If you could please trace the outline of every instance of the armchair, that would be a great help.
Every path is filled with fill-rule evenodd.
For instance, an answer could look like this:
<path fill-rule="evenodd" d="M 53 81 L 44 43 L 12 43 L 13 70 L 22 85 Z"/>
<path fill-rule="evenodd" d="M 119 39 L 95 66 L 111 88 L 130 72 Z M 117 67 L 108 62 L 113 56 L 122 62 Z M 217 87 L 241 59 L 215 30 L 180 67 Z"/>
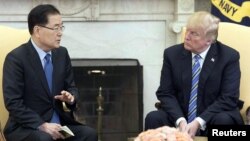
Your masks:
<path fill-rule="evenodd" d="M 28 40 L 30 36 L 28 30 L 21 29 L 17 29 L 5 26 L 0 25 L 0 46 L 1 50 L 0 55 L 0 114 L 0 122 L 2 127 L 4 127 L 8 117 L 8 113 L 6 109 L 5 109 L 3 97 L 2 82 L 2 76 L 3 64 L 6 56 L 8 52 L 9 52 L 21 44 L 27 41 L 29 41 Z"/>
<path fill-rule="evenodd" d="M 240 98 L 244 103 L 243 107 L 241 110 L 241 114 L 244 120 L 245 122 L 246 120 L 246 110 L 249 105 L 250 107 L 250 86 L 249 88 L 250 82 L 250 66 L 249 62 L 250 48 L 250 42 L 249 38 L 250 32 L 250 27 L 232 23 L 221 22 L 219 26 L 219 33 L 218 40 L 240 52 L 240 65 L 241 73 L 240 92 Z"/>
<path fill-rule="evenodd" d="M 1 141 L 5 141 L 4 134 L 3 136 L 2 129 L 5 125 L 8 117 L 8 113 L 6 109 L 5 109 L 3 97 L 2 82 L 2 76 L 3 64 L 6 56 L 8 52 L 9 52 L 18 46 L 22 43 L 26 42 L 29 38 L 30 36 L 28 30 L 18 29 L 8 27 L 0 25 L 0 51 L 1 49 L 0 56 L 0 114 L 0 139 Z"/>

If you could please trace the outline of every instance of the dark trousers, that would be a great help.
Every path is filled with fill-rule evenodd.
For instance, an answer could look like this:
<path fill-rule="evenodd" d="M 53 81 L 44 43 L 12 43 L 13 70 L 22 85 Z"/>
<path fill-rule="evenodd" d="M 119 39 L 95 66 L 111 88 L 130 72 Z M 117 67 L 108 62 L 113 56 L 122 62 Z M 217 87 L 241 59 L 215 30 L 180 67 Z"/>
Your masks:
<path fill-rule="evenodd" d="M 145 119 L 145 130 L 158 128 L 159 127 L 166 126 L 175 127 L 175 122 L 165 111 L 161 110 L 155 110 L 157 111 L 153 111 L 149 113 L 148 113 Z M 210 121 L 206 123 L 207 126 L 212 125 L 230 125 L 245 124 L 240 116 L 238 120 L 234 119 L 228 112 L 222 112 L 224 113 L 219 113 L 214 116 L 211 121 Z M 197 135 L 203 136 L 207 136 L 207 132 L 206 130 L 204 131 L 201 130 L 200 132 L 199 130 Z"/>
<path fill-rule="evenodd" d="M 96 131 L 93 129 L 87 126 L 79 125 L 67 125 L 72 131 L 75 135 L 75 136 L 67 138 L 68 139 L 63 140 L 64 141 L 96 141 L 98 140 Z M 25 139 L 22 141 L 54 141 L 50 135 L 44 132 L 38 130 L 34 130 L 34 132 L 33 132 Z M 61 141 L 61 140 L 57 140 L 57 141 Z"/>

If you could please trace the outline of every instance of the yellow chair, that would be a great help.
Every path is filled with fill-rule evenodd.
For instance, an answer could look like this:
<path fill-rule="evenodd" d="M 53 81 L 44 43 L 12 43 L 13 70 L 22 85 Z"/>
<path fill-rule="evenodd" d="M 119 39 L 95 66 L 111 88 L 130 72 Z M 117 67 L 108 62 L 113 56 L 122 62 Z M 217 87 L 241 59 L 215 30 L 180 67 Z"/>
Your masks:
<path fill-rule="evenodd" d="M 2 85 L 3 65 L 5 58 L 8 52 L 9 52 L 23 43 L 27 42 L 29 40 L 30 36 L 30 35 L 27 29 L 17 29 L 0 25 L 0 51 L 1 49 L 0 54 L 0 125 L 2 126 L 1 130 L 5 125 L 8 117 L 8 113 L 4 106 L 3 95 Z"/>
<path fill-rule="evenodd" d="M 242 109 L 241 108 L 241 113 L 243 117 L 244 121 L 246 121 L 246 110 L 250 105 L 250 65 L 249 61 L 250 53 L 250 27 L 244 26 L 238 24 L 223 22 L 221 22 L 219 26 L 219 33 L 218 40 L 227 45 L 239 51 L 240 55 L 240 63 L 241 73 L 240 92 L 240 99 L 244 101 L 244 105 Z"/>

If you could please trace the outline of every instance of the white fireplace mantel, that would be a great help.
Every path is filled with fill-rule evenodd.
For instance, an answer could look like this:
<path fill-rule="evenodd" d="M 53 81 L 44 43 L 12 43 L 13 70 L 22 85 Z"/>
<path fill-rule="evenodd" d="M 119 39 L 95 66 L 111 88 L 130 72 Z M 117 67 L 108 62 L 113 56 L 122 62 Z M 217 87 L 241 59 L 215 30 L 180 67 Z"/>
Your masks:
<path fill-rule="evenodd" d="M 194 12 L 194 0 L 137 0 L 76 0 L 72 1 L 68 0 L 21 0 L 0 0 L 0 22 L 20 22 L 27 21 L 27 15 L 30 10 L 31 9 L 38 4 L 44 3 L 49 3 L 53 4 L 58 7 L 63 17 L 64 21 L 76 21 L 80 22 L 87 21 L 135 21 L 147 20 L 151 21 L 158 20 L 163 20 L 170 23 L 170 28 L 174 33 L 180 33 L 179 26 L 183 26 L 188 16 Z"/>

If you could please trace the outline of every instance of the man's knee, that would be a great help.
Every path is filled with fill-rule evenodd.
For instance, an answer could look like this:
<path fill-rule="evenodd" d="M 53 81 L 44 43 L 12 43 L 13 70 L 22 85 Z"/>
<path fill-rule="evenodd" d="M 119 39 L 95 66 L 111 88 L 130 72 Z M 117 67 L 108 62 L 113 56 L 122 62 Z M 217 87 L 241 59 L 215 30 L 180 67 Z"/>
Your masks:
<path fill-rule="evenodd" d="M 216 114 L 211 121 L 211 124 L 216 125 L 230 125 L 235 124 L 234 119 L 227 113 L 218 113 L 220 114 Z"/>
<path fill-rule="evenodd" d="M 168 119 L 165 112 L 161 110 L 156 110 L 158 111 L 153 111 L 147 114 L 146 118 L 145 119 L 145 130 L 152 129 L 154 129 L 165 125 L 169 125 L 169 121 L 166 119 Z"/>
<path fill-rule="evenodd" d="M 49 134 L 45 134 L 47 135 L 40 136 L 38 140 L 35 141 L 52 141 L 53 140 L 51 136 Z"/>
<path fill-rule="evenodd" d="M 89 137 L 93 138 L 96 138 L 97 137 L 97 133 L 95 129 L 89 127 L 88 126 L 86 130 L 85 128 L 85 132 Z"/>
<path fill-rule="evenodd" d="M 77 138 L 83 140 L 89 141 L 93 141 L 97 140 L 97 134 L 96 130 L 95 130 L 92 128 L 88 126 L 78 126 L 79 132 L 78 131 L 76 139 Z"/>
<path fill-rule="evenodd" d="M 31 141 L 53 141 L 52 136 L 49 134 L 42 131 L 38 131 L 38 130 L 33 132 L 24 140 Z"/>
<path fill-rule="evenodd" d="M 152 111 L 146 115 L 145 122 L 153 121 L 157 121 L 162 119 L 163 117 L 164 119 L 163 113 L 162 115 L 161 111 Z"/>

